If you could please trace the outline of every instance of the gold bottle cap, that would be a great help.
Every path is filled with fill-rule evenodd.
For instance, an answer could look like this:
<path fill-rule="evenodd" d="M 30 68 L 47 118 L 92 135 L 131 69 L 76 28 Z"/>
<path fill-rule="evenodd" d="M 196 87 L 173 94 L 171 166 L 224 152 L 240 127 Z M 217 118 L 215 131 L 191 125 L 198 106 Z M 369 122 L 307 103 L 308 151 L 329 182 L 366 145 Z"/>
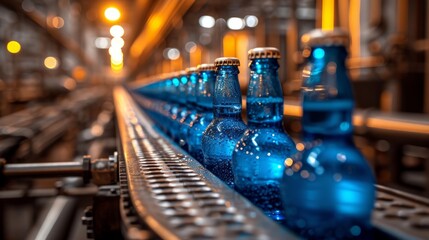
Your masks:
<path fill-rule="evenodd" d="M 312 47 L 315 46 L 344 46 L 348 47 L 350 41 L 348 33 L 341 29 L 337 28 L 333 30 L 328 30 L 316 29 L 309 32 L 305 34 L 301 37 L 301 41 L 304 46 Z"/>
<path fill-rule="evenodd" d="M 240 66 L 240 62 L 238 58 L 232 57 L 220 57 L 222 58 L 217 58 L 214 63 L 215 66 Z"/>
<path fill-rule="evenodd" d="M 216 71 L 216 66 L 213 64 L 201 64 L 197 66 L 197 68 L 199 72 L 204 71 Z"/>
<path fill-rule="evenodd" d="M 277 48 L 271 47 L 257 47 L 259 48 L 254 48 L 248 51 L 248 56 L 249 60 L 263 58 L 274 58 L 279 59 L 280 57 L 280 52 Z"/>

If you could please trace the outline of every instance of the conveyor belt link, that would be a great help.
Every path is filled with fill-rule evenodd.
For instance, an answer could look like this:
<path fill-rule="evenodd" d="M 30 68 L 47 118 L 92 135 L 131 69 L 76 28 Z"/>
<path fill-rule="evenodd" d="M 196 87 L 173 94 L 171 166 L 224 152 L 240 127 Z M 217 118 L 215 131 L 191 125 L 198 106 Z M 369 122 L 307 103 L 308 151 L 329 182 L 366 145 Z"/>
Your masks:
<path fill-rule="evenodd" d="M 128 222 L 134 231 L 128 231 L 130 238 L 149 238 L 141 225 L 147 225 L 158 237 L 165 239 L 297 239 L 297 237 L 266 217 L 262 212 L 211 174 L 195 160 L 188 156 L 163 136 L 156 132 L 151 121 L 138 108 L 127 92 L 122 88 L 116 88 L 115 93 L 115 102 L 122 147 L 122 156 L 120 160 L 120 176 L 124 210 L 123 216 L 133 216 L 137 218 Z M 129 198 L 132 207 L 125 201 Z"/>

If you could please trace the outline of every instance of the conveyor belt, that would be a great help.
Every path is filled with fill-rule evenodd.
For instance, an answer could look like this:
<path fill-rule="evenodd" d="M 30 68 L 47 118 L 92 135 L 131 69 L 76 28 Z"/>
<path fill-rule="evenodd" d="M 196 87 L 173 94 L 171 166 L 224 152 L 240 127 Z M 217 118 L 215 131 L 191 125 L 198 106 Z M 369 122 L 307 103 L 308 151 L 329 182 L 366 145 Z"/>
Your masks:
<path fill-rule="evenodd" d="M 122 88 L 116 88 L 115 93 L 115 100 L 121 137 L 123 156 L 121 182 L 125 195 L 130 197 L 130 201 L 133 206 L 129 206 L 126 214 L 136 216 L 158 234 L 162 238 L 167 239 L 220 238 L 225 239 L 238 237 L 262 239 L 293 239 L 297 237 L 277 225 L 266 217 L 257 209 L 245 199 L 227 187 L 197 162 L 156 131 L 151 122 L 142 112 L 127 92 Z M 429 200 L 381 186 L 377 186 L 377 199 L 373 213 L 374 239 L 429 239 Z M 138 102 L 148 107 L 151 102 L 142 98 Z M 139 227 L 135 223 L 140 221 L 134 221 L 134 226 Z M 142 232 L 141 236 L 148 236 Z"/>
<path fill-rule="evenodd" d="M 426 199 L 402 192 L 381 186 L 377 186 L 377 200 L 375 204 L 372 221 L 375 228 L 389 235 L 399 239 L 405 239 L 409 240 L 416 239 L 429 239 L 429 201 Z"/>
<path fill-rule="evenodd" d="M 130 216 L 134 214 L 138 219 L 129 223 L 134 225 L 132 237 L 147 238 L 147 233 L 143 228 L 139 228 L 137 223 L 147 224 L 150 229 L 154 231 L 157 236 L 163 239 L 269 239 L 296 239 L 298 238 L 266 217 L 262 212 L 234 191 L 229 188 L 209 172 L 196 161 L 185 154 L 153 129 L 153 125 L 150 121 L 138 108 L 127 92 L 122 88 L 117 88 L 114 93 L 122 148 L 123 161 L 122 165 L 125 169 L 120 170 L 121 183 L 129 186 L 124 192 L 127 199 L 128 195 L 133 207 L 123 208 L 128 212 L 122 214 Z"/>

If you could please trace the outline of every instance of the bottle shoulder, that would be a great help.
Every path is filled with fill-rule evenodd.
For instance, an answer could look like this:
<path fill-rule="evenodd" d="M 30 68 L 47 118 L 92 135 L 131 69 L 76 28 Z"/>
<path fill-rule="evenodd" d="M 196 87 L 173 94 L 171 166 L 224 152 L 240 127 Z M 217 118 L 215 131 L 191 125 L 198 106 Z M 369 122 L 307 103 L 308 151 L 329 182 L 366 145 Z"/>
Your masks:
<path fill-rule="evenodd" d="M 225 136 L 231 135 L 235 135 L 240 134 L 240 135 L 245 131 L 247 127 L 241 119 L 221 118 L 214 118 L 210 123 L 207 128 L 205 132 L 206 132 L 205 135 L 213 135 L 211 136 L 218 135 L 227 135 Z"/>
<path fill-rule="evenodd" d="M 239 145 L 245 145 L 243 146 L 252 145 L 260 147 L 267 147 L 269 148 L 275 146 L 281 146 L 290 151 L 295 152 L 295 144 L 293 140 L 283 129 L 273 128 L 253 128 L 249 127 L 244 133 L 240 140 Z"/>

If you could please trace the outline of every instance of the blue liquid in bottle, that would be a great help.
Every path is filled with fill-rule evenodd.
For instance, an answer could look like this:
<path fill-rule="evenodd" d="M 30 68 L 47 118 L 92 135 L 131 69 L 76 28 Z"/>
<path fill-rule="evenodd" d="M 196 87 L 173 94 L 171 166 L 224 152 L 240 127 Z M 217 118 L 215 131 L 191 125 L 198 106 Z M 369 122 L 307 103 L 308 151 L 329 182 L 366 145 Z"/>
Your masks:
<path fill-rule="evenodd" d="M 217 73 L 215 85 L 213 105 L 214 111 L 214 118 L 207 128 L 203 135 L 202 146 L 204 157 L 204 166 L 214 174 L 224 181 L 228 185 L 232 187 L 234 182 L 231 164 L 233 151 L 236 144 L 247 127 L 242 120 L 241 115 L 242 106 L 241 105 L 241 93 L 238 78 L 239 69 L 238 71 L 239 60 L 236 58 L 218 58 L 215 62 L 217 68 Z"/>
<path fill-rule="evenodd" d="M 188 92 L 187 83 L 188 85 L 188 79 L 187 75 L 185 71 L 181 71 L 176 78 L 173 78 L 173 83 L 178 81 L 176 90 L 177 94 L 175 98 L 177 105 L 171 110 L 170 117 L 171 124 L 169 127 L 169 131 L 172 139 L 177 143 L 180 141 L 179 135 L 180 125 L 181 125 L 180 120 L 184 117 L 188 110 L 186 103 L 187 96 Z"/>
<path fill-rule="evenodd" d="M 199 76 L 196 67 L 187 69 L 188 74 L 187 93 L 186 100 L 186 104 L 187 110 L 179 121 L 180 122 L 179 135 L 179 145 L 186 151 L 188 151 L 187 135 L 190 127 L 190 123 L 195 119 L 197 111 L 196 97 L 197 89 L 196 87 Z"/>
<path fill-rule="evenodd" d="M 213 119 L 213 96 L 214 86 L 216 78 L 215 66 L 212 64 L 203 64 L 198 66 L 198 69 L 200 73 L 200 77 L 197 86 L 197 107 L 198 113 L 195 118 L 191 123 L 187 138 L 188 146 L 190 155 L 192 156 L 201 163 L 203 163 L 204 157 L 202 149 L 202 137 L 204 132 Z"/>
<path fill-rule="evenodd" d="M 303 113 L 302 121 L 304 142 L 302 150 L 293 157 L 285 160 L 286 167 L 283 178 L 281 188 L 282 198 L 285 209 L 286 223 L 289 227 L 304 237 L 311 239 L 371 239 L 371 227 L 370 220 L 375 197 L 374 177 L 368 163 L 353 142 L 352 114 L 354 103 L 351 85 L 346 71 L 345 62 L 347 55 L 344 45 L 347 41 L 347 35 L 335 31 L 328 34 L 338 34 L 336 44 L 323 45 L 324 36 L 328 41 L 330 36 L 325 36 L 325 32 L 318 31 L 319 38 L 316 45 L 311 45 L 312 49 L 309 61 L 303 72 L 303 84 L 302 89 Z"/>
<path fill-rule="evenodd" d="M 274 220 L 279 221 L 284 220 L 282 203 L 280 198 L 279 185 L 284 169 L 283 161 L 290 156 L 296 151 L 294 142 L 284 130 L 282 125 L 283 113 L 283 95 L 282 90 L 278 76 L 278 71 L 279 65 L 277 59 L 280 55 L 278 50 L 274 48 L 257 48 L 249 51 L 249 57 L 251 61 L 250 67 L 251 71 L 247 97 L 247 108 L 248 128 L 236 146 L 233 155 L 233 168 L 235 189 L 264 211 L 265 214 Z M 275 55 L 267 56 L 268 53 L 275 53 Z"/>

